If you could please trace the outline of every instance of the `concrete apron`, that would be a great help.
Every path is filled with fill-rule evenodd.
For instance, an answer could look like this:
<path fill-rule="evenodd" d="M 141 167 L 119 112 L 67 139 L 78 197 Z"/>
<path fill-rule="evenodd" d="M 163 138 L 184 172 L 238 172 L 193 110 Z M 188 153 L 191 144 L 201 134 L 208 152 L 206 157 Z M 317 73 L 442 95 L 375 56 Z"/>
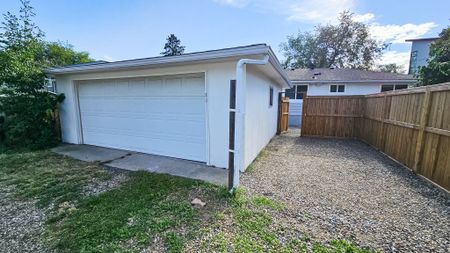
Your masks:
<path fill-rule="evenodd" d="M 219 185 L 227 185 L 228 171 L 224 169 L 208 166 L 204 163 L 186 160 L 163 156 L 139 153 L 130 151 L 107 148 L 87 145 L 79 145 L 65 144 L 52 149 L 53 152 L 76 159 L 88 162 L 99 162 L 108 167 L 134 171 L 143 170 L 155 173 L 159 173 L 168 174 L 181 177 L 195 179 L 204 181 Z"/>

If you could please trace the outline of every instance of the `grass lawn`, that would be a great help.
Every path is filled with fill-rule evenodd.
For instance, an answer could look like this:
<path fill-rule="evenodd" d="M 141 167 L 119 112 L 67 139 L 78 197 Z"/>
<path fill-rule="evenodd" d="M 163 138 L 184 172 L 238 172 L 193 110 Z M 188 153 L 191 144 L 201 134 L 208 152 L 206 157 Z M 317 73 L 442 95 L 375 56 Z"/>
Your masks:
<path fill-rule="evenodd" d="M 139 252 L 147 250 L 151 252 L 289 252 L 373 252 L 369 250 L 359 248 L 346 241 L 339 240 L 323 243 L 291 232 L 288 228 L 280 226 L 274 221 L 276 212 L 283 212 L 283 206 L 264 196 L 250 196 L 241 189 L 232 196 L 228 195 L 225 188 L 198 181 L 144 172 L 114 172 L 127 174 L 127 179 L 116 186 L 95 194 L 88 192 L 95 185 L 114 180 L 115 174 L 104 169 L 100 164 L 81 162 L 45 151 L 29 152 L 0 154 L 0 187 L 14 187 L 15 199 L 19 201 L 33 199 L 40 208 L 48 210 L 48 219 L 46 223 L 46 237 L 41 239 L 45 241 L 49 248 L 61 252 Z M 204 207 L 192 207 L 190 201 L 197 196 L 208 204 Z"/>

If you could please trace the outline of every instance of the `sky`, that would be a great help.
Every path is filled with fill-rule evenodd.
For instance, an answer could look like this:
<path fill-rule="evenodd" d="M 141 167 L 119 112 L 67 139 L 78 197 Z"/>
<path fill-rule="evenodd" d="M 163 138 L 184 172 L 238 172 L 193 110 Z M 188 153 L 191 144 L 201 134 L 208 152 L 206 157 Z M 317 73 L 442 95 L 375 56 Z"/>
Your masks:
<path fill-rule="evenodd" d="M 270 45 L 280 60 L 284 58 L 279 45 L 286 41 L 287 36 L 296 34 L 300 31 L 310 31 L 318 24 L 335 24 L 339 13 L 345 10 L 349 10 L 355 13 L 355 19 L 368 25 L 372 35 L 377 40 L 390 43 L 390 47 L 384 51 L 383 57 L 379 60 L 379 64 L 396 63 L 407 67 L 409 59 L 410 43 L 406 43 L 405 39 L 437 36 L 442 29 L 450 25 L 450 0 L 127 0 L 30 0 L 36 12 L 35 23 L 45 32 L 47 41 L 61 41 L 70 43 L 79 51 L 87 51 L 94 59 L 112 61 L 157 56 L 162 52 L 166 37 L 173 32 L 186 48 L 186 52 L 192 52 L 252 44 L 263 43 Z M 1 0 L 0 13 L 10 12 L 17 13 L 20 7 L 20 0 Z"/>

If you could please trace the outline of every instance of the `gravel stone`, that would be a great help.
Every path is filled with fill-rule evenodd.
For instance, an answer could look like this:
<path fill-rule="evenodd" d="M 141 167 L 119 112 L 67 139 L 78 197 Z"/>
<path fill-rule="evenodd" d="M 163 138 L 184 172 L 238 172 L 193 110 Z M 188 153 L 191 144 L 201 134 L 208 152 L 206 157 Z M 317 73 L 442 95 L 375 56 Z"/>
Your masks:
<path fill-rule="evenodd" d="M 83 189 L 83 193 L 88 196 L 97 195 L 110 190 L 117 187 L 129 179 L 129 172 L 124 170 L 117 169 L 108 167 L 105 167 L 105 171 L 112 177 L 107 180 L 95 178 Z"/>
<path fill-rule="evenodd" d="M 36 206 L 36 201 L 23 201 L 14 197 L 14 187 L 8 187 L 2 186 L 0 189 L 0 252 L 10 253 L 21 252 L 31 252 L 35 253 L 48 252 L 56 252 L 49 249 L 45 244 L 45 238 L 46 220 L 48 215 L 52 209 L 52 205 L 46 209 L 41 209 Z M 118 186 L 122 183 L 129 179 L 129 173 L 125 171 L 106 168 L 106 171 L 111 174 L 111 178 L 105 180 L 93 179 L 84 189 L 83 193 L 87 196 L 97 195 L 103 192 L 108 191 Z M 64 211 L 76 208 L 73 203 L 65 202 L 59 206 L 58 211 Z"/>
<path fill-rule="evenodd" d="M 262 194 L 282 203 L 287 207 L 282 211 L 277 213 L 274 218 L 276 222 L 317 240 L 328 241 L 332 239 L 348 239 L 361 246 L 367 246 L 385 252 L 450 252 L 450 196 L 364 143 L 354 140 L 332 139 L 299 137 L 299 131 L 291 131 L 280 136 L 276 136 L 266 149 L 266 155 L 254 162 L 254 171 L 242 175 L 242 184 L 252 194 Z"/>
<path fill-rule="evenodd" d="M 45 210 L 37 208 L 34 201 L 19 201 L 13 197 L 14 187 L 3 187 L 0 192 L 0 252 L 10 253 L 15 252 L 51 252 L 39 238 L 42 238 L 45 231 L 45 226 L 46 214 Z"/>

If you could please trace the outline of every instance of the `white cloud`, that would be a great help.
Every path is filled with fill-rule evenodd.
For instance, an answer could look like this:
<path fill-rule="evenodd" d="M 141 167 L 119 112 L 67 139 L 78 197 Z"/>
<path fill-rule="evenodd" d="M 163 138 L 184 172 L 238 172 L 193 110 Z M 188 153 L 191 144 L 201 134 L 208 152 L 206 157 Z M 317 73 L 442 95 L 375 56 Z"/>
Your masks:
<path fill-rule="evenodd" d="M 426 34 L 438 25 L 433 22 L 426 22 L 428 23 L 416 24 L 409 24 L 397 25 L 393 24 L 389 25 L 381 25 L 377 23 L 373 23 L 369 25 L 371 34 L 374 38 L 380 41 L 385 41 L 393 43 L 405 43 L 405 39 L 418 38 Z"/>
<path fill-rule="evenodd" d="M 356 0 L 267 0 L 213 0 L 218 3 L 238 8 L 253 8 L 257 10 L 261 10 L 267 12 L 273 12 L 285 16 L 287 20 L 292 21 L 312 23 L 325 23 L 337 21 L 338 14 L 346 10 L 352 11 L 355 8 Z M 375 21 L 376 17 L 374 13 L 354 14 L 354 20 L 368 24 L 372 35 L 376 40 L 391 43 L 405 43 L 405 39 L 416 38 L 421 37 L 437 26 L 435 22 L 430 22 L 419 24 L 392 24 L 382 25 Z"/>
<path fill-rule="evenodd" d="M 216 2 L 220 4 L 232 6 L 232 7 L 243 8 L 247 6 L 250 2 L 250 0 L 213 0 Z"/>
<path fill-rule="evenodd" d="M 328 22 L 336 20 L 339 14 L 340 13 L 346 10 L 350 10 L 354 8 L 354 0 L 317 0 L 313 1 L 307 0 L 302 1 L 293 1 L 291 4 L 286 10 L 288 13 L 288 20 L 296 21 L 317 22 Z"/>
<path fill-rule="evenodd" d="M 366 22 L 373 21 L 375 19 L 375 15 L 372 13 L 368 13 L 364 14 L 355 14 L 353 18 L 354 21 L 366 23 Z"/>
<path fill-rule="evenodd" d="M 350 10 L 354 8 L 355 4 L 355 0 L 313 0 L 315 1 L 307 0 L 213 0 L 220 4 L 227 5 L 238 8 L 253 7 L 257 9 L 269 12 L 274 12 L 286 16 L 286 19 L 292 21 L 300 21 L 314 23 L 321 23 L 333 21 L 337 19 L 339 13 L 345 10 Z"/>
<path fill-rule="evenodd" d="M 381 58 L 376 62 L 377 65 L 394 63 L 401 66 L 405 74 L 407 72 L 409 64 L 410 53 L 408 52 L 407 52 L 387 51 L 387 52 L 383 54 Z"/>

